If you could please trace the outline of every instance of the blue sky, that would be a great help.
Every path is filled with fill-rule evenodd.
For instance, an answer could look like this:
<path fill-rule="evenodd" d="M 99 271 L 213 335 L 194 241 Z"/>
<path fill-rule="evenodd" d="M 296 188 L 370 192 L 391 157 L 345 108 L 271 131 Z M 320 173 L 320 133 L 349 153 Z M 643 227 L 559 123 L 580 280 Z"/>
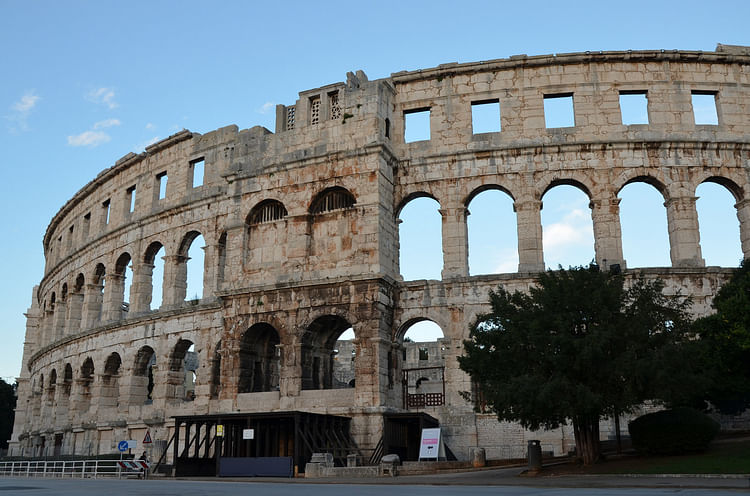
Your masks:
<path fill-rule="evenodd" d="M 0 0 L 0 145 L 2 149 L 2 226 L 5 240 L 0 246 L 0 328 L 5 344 L 0 351 L 0 377 L 11 378 L 19 374 L 25 322 L 22 314 L 30 305 L 32 288 L 43 276 L 42 236 L 51 218 L 76 191 L 119 158 L 184 128 L 203 133 L 233 123 L 244 129 L 258 124 L 274 130 L 274 107 L 276 103 L 292 104 L 300 91 L 343 80 L 347 71 L 364 70 L 371 79 L 386 77 L 392 72 L 432 67 L 442 63 L 487 60 L 523 53 L 528 55 L 593 50 L 656 49 L 714 50 L 717 43 L 750 44 L 747 26 L 750 2 L 606 2 L 425 2 L 314 2 L 16 1 Z M 587 263 L 593 255 L 586 231 L 590 218 L 584 197 L 563 191 L 550 191 L 543 210 L 549 264 Z M 513 250 L 507 247 L 515 234 L 512 229 L 489 233 L 499 237 L 475 242 L 470 262 L 472 274 L 513 267 Z M 666 230 L 626 235 L 625 252 L 629 265 L 662 249 L 641 248 Z M 709 236 L 702 233 L 704 254 L 710 264 L 707 248 L 712 242 L 727 260 L 738 260 L 738 254 L 724 251 L 733 226 L 707 221 L 720 231 Z M 515 223 L 510 203 L 487 197 L 472 203 L 470 222 L 488 214 L 483 202 L 498 206 L 504 223 Z M 719 213 L 705 213 L 710 219 L 724 217 L 720 190 L 717 200 L 699 200 L 713 204 Z M 623 221 L 623 232 L 638 228 Z"/>

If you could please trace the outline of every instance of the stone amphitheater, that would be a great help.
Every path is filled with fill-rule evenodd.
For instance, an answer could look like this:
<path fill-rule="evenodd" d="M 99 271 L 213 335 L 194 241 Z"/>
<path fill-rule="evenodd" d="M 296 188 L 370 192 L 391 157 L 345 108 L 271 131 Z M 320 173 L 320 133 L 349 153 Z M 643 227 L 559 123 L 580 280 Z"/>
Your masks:
<path fill-rule="evenodd" d="M 719 45 L 715 52 L 665 50 L 592 52 L 509 58 L 397 73 L 371 82 L 362 71 L 347 74 L 346 81 L 302 92 L 294 105 L 277 105 L 275 132 L 258 126 L 242 130 L 233 125 L 201 135 L 186 130 L 121 159 L 86 185 L 55 214 L 44 235 L 45 275 L 31 295 L 11 456 L 95 455 L 116 453 L 118 440 L 153 438 L 152 455 L 189 473 L 210 472 L 217 451 L 226 456 L 293 456 L 300 472 L 311 451 L 355 452 L 372 461 L 385 450 L 413 458 L 421 427 L 439 425 L 447 448 L 459 461 L 471 458 L 473 447 L 485 448 L 488 458 L 523 456 L 527 439 L 541 439 L 544 450 L 564 454 L 574 445 L 570 429 L 532 433 L 479 412 L 459 393 L 472 390 L 471 380 L 456 365 L 473 318 L 487 310 L 487 291 L 501 284 L 510 289 L 526 289 L 544 267 L 541 212 L 544 193 L 559 185 L 573 185 L 589 196 L 597 262 L 602 268 L 664 279 L 668 291 L 692 295 L 696 315 L 705 314 L 718 287 L 732 274 L 730 268 L 706 267 L 701 254 L 695 188 L 705 181 L 721 184 L 735 197 L 743 257 L 750 257 L 750 47 Z M 469 276 L 467 224 L 468 206 L 477 194 L 494 188 L 511 196 L 517 220 L 518 272 Z M 647 182 L 664 195 L 672 266 L 629 269 L 623 256 L 618 192 L 632 182 Z M 423 196 L 440 202 L 443 264 L 441 280 L 404 280 L 399 265 L 399 214 L 406 204 Z M 204 239 L 201 297 L 186 294 L 190 246 Z M 423 319 L 439 324 L 445 337 L 430 346 L 403 341 L 407 329 Z M 572 102 L 573 125 L 554 128 L 545 125 L 545 100 Z M 629 94 L 646 101 L 648 118 L 639 124 L 623 123 L 620 103 Z M 474 133 L 471 114 L 487 104 L 500 109 L 497 131 Z M 417 113 L 430 123 L 426 139 L 405 140 L 405 123 Z M 693 111 L 696 95 L 715 103 L 717 122 L 703 123 Z M 153 281 L 154 266 L 163 265 L 163 281 Z M 350 327 L 355 335 L 351 341 L 337 340 Z M 252 441 L 239 433 L 252 426 Z M 602 423 L 603 438 L 609 434 L 609 423 Z M 226 430 L 219 448 L 217 429 Z"/>

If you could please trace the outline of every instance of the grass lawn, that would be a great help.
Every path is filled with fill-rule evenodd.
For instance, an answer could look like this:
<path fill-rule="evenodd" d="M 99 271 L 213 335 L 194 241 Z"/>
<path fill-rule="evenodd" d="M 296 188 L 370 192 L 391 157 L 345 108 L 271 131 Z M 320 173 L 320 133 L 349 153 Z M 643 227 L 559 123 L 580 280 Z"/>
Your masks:
<path fill-rule="evenodd" d="M 584 474 L 741 474 L 750 474 L 750 437 L 739 440 L 728 439 L 715 441 L 705 453 L 674 456 L 648 456 L 628 455 L 620 457 L 612 457 L 604 462 L 588 467 L 565 465 L 557 467 L 551 467 L 544 471 L 553 474 L 573 473 Z"/>

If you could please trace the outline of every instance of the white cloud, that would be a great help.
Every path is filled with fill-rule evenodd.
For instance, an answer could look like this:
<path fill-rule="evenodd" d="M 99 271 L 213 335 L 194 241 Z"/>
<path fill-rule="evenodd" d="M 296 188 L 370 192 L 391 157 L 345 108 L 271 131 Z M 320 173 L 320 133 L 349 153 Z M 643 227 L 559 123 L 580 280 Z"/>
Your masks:
<path fill-rule="evenodd" d="M 87 146 L 94 147 L 110 141 L 111 137 L 106 133 L 102 131 L 86 131 L 78 135 L 68 136 L 67 141 L 70 146 Z"/>
<path fill-rule="evenodd" d="M 111 109 L 118 107 L 118 104 L 114 101 L 115 95 L 113 88 L 102 87 L 97 89 L 92 90 L 86 95 L 86 99 L 94 103 L 103 105 Z"/>
<path fill-rule="evenodd" d="M 265 103 L 256 111 L 261 114 L 266 114 L 275 108 L 275 103 L 269 101 Z"/>
<path fill-rule="evenodd" d="M 136 150 L 145 150 L 145 148 L 163 139 L 159 136 L 155 136 L 150 139 L 146 141 L 136 144 L 134 148 Z"/>
<path fill-rule="evenodd" d="M 146 124 L 145 129 L 147 130 L 151 130 L 155 129 L 156 126 L 152 123 L 150 123 L 150 122 Z"/>
<path fill-rule="evenodd" d="M 111 127 L 116 126 L 118 126 L 122 123 L 118 120 L 120 119 L 113 118 L 100 121 L 98 122 L 93 125 L 93 129 L 99 129 Z"/>
<path fill-rule="evenodd" d="M 19 100 L 11 105 L 11 114 L 6 116 L 6 119 L 11 122 L 10 130 L 14 131 L 26 131 L 28 128 L 28 117 L 37 104 L 41 97 L 35 94 L 35 90 L 29 90 Z"/>

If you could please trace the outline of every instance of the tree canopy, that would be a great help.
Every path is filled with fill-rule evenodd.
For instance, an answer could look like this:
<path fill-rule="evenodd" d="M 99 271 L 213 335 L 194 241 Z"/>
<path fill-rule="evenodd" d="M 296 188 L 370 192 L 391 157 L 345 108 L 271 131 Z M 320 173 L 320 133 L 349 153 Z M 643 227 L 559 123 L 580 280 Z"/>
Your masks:
<path fill-rule="evenodd" d="M 502 287 L 490 292 L 491 311 L 478 317 L 472 326 L 469 340 L 464 342 L 464 355 L 458 359 L 460 366 L 476 382 L 486 402 L 500 420 L 517 422 L 529 429 L 551 429 L 572 421 L 578 452 L 586 464 L 599 460 L 599 422 L 601 418 L 625 411 L 651 398 L 677 402 L 690 393 L 684 389 L 691 381 L 681 359 L 682 345 L 690 336 L 689 299 L 669 297 L 663 293 L 664 284 L 659 280 L 635 279 L 626 289 L 622 275 L 601 272 L 593 265 L 543 272 L 528 293 L 506 291 Z"/>
<path fill-rule="evenodd" d="M 14 411 L 16 404 L 15 388 L 0 378 L 0 449 L 7 449 L 9 440 L 12 434 L 14 418 Z"/>
<path fill-rule="evenodd" d="M 715 310 L 714 314 L 696 320 L 695 329 L 700 339 L 698 345 L 706 377 L 710 378 L 710 384 L 706 392 L 699 400 L 706 399 L 723 413 L 734 414 L 742 412 L 750 406 L 750 260 L 745 260 L 727 283 L 722 286 L 713 299 L 712 306 Z"/>

